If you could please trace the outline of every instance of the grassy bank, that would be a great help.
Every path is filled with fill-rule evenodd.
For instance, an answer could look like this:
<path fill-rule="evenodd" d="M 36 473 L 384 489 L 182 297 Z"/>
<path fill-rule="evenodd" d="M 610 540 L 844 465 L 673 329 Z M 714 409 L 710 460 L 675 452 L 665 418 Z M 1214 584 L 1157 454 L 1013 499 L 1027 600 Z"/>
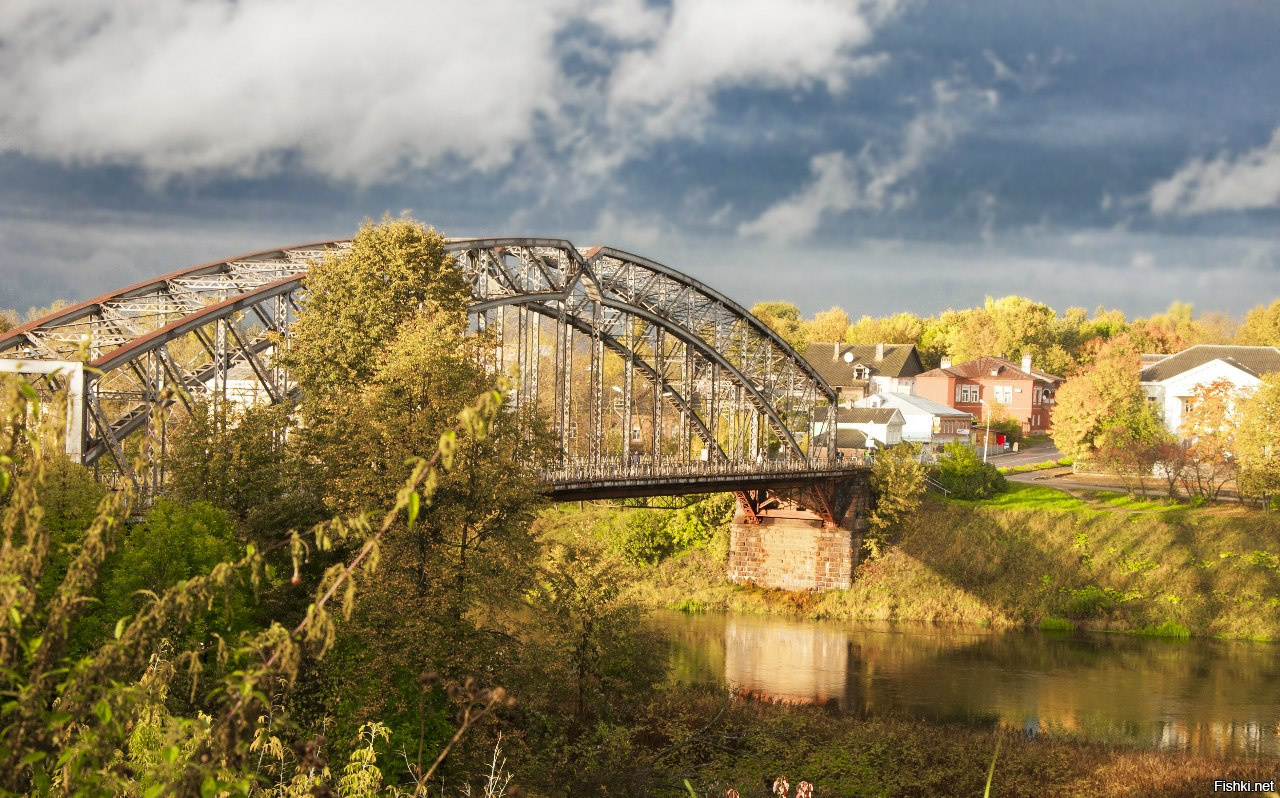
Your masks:
<path fill-rule="evenodd" d="M 732 787 L 744 795 L 763 795 L 763 781 L 786 775 L 793 788 L 803 779 L 815 784 L 818 796 L 981 796 L 998 737 L 994 730 L 899 720 L 871 720 L 837 716 L 814 707 L 779 706 L 747 701 L 727 701 L 721 692 L 689 690 L 670 692 L 664 705 L 655 707 L 665 718 L 664 738 L 650 776 L 653 795 L 681 795 L 677 785 L 686 777 L 696 786 L 698 795 L 719 796 Z M 1276 776 L 1273 761 L 1228 761 L 1213 757 L 1158 752 L 1082 742 L 1066 736 L 1044 735 L 1032 738 L 1004 730 L 992 785 L 992 796 L 1200 796 L 1212 793 L 1214 779 L 1268 781 Z M 654 753 L 634 751 L 636 761 L 648 762 Z"/>
<path fill-rule="evenodd" d="M 1027 625 L 1053 629 L 1090 628 L 1168 636 L 1207 635 L 1258 640 L 1280 640 L 1280 517 L 1237 507 L 1192 508 L 1106 494 L 1081 499 L 1047 487 L 1013 484 L 1010 491 L 989 502 L 929 501 L 881 558 L 860 564 L 851 590 L 809 595 L 734 586 L 726 581 L 727 531 L 718 528 L 705 542 L 651 565 L 633 565 L 632 594 L 645 605 L 690 610 L 772 613 L 817 618 L 899 620 L 976 624 L 1000 627 Z M 620 511 L 590 507 L 586 511 L 554 510 L 542 519 L 544 529 L 579 539 L 591 538 L 618 521 Z"/>

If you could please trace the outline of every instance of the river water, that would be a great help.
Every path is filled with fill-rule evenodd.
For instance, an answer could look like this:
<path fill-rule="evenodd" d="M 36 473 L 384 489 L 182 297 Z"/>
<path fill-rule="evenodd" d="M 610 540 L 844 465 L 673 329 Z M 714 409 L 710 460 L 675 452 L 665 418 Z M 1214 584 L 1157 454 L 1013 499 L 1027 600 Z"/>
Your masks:
<path fill-rule="evenodd" d="M 940 626 L 793 620 L 743 615 L 659 613 L 653 620 L 671 641 L 673 673 L 682 682 L 727 684 L 746 694 L 786 703 L 823 705 L 834 711 L 867 716 L 889 715 L 990 726 L 997 723 L 1033 734 L 1049 730 L 1070 733 L 1092 740 L 1239 757 L 1280 757 L 1280 645 L 1231 641 L 1147 639 L 1115 634 L 1064 634 L 1023 631 L 1000 632 Z"/>

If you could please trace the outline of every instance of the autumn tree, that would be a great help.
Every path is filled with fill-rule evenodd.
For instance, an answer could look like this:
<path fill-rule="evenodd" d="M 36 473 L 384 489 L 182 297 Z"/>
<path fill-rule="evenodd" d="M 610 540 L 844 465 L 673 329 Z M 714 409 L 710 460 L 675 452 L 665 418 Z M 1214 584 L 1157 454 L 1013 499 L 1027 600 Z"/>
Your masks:
<path fill-rule="evenodd" d="M 1240 401 L 1236 413 L 1238 421 L 1234 443 L 1234 453 L 1239 472 L 1238 483 L 1241 494 L 1258 498 L 1264 506 L 1268 506 L 1269 499 L 1280 494 L 1280 374 L 1266 374 L 1254 393 Z"/>
<path fill-rule="evenodd" d="M 807 325 L 806 338 L 811 342 L 841 342 L 845 340 L 846 333 L 850 325 L 850 319 L 847 313 L 841 308 L 837 306 L 824 311 L 817 312 L 814 317 Z"/>
<path fill-rule="evenodd" d="M 1242 345 L 1271 346 L 1280 346 L 1280 300 L 1276 300 L 1266 307 L 1260 305 L 1249 311 L 1236 336 L 1235 343 Z"/>
<path fill-rule="evenodd" d="M 750 312 L 766 325 L 772 329 L 786 342 L 798 351 L 802 351 L 806 344 L 805 327 L 799 308 L 791 302 L 771 301 L 769 302 L 759 302 L 752 306 Z"/>
<path fill-rule="evenodd" d="M 1220 379 L 1213 382 L 1196 386 L 1187 411 L 1184 415 L 1180 433 L 1188 443 L 1187 449 L 1188 465 L 1184 472 L 1184 485 L 1189 493 L 1196 493 L 1215 503 L 1223 486 L 1235 473 L 1234 452 L 1236 445 L 1236 428 L 1232 411 L 1235 398 L 1235 387 L 1229 380 Z"/>
<path fill-rule="evenodd" d="M 1136 418 L 1145 402 L 1138 380 L 1138 353 L 1128 338 L 1120 337 L 1100 347 L 1098 355 L 1092 364 L 1081 368 L 1056 391 L 1052 435 L 1055 444 L 1063 453 L 1073 457 L 1089 458 L 1097 449 L 1099 435 L 1107 428 L 1126 418 Z"/>
<path fill-rule="evenodd" d="M 1130 494 L 1146 494 L 1147 480 L 1153 476 L 1154 467 L 1167 455 L 1165 447 L 1174 442 L 1153 407 L 1145 403 L 1136 403 L 1130 405 L 1118 415 L 1105 422 L 1095 440 L 1095 459 L 1102 468 L 1119 477 Z"/>
<path fill-rule="evenodd" d="M 385 219 L 378 226 L 367 221 L 352 241 L 351 248 L 331 254 L 309 270 L 306 283 L 308 294 L 305 310 L 292 326 L 292 344 L 279 357 L 310 397 L 332 389 L 362 384 L 374 374 L 381 347 L 393 338 L 400 323 L 431 305 L 454 310 L 466 307 L 470 293 L 462 275 L 445 251 L 445 238 L 409 219 Z"/>
<path fill-rule="evenodd" d="M 856 322 L 849 326 L 844 339 L 847 344 L 874 344 L 878 343 L 913 344 L 918 346 L 925 329 L 925 320 L 911 312 L 901 312 L 890 316 L 875 318 L 865 314 Z"/>

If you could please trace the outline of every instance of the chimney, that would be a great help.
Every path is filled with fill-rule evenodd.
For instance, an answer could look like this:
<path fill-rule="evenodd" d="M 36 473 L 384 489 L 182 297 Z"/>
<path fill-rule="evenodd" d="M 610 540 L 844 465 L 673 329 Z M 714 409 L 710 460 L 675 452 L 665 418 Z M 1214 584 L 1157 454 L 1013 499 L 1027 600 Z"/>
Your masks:
<path fill-rule="evenodd" d="M 875 358 L 877 362 L 884 360 L 884 343 L 882 342 L 876 344 L 876 351 Z"/>
<path fill-rule="evenodd" d="M 948 356 L 943 356 L 941 359 L 940 367 L 945 369 L 950 368 L 952 364 L 952 359 Z"/>
<path fill-rule="evenodd" d="M 1024 352 L 1022 355 L 1022 370 L 1030 375 L 1032 366 L 1032 355 L 1028 352 Z"/>
<path fill-rule="evenodd" d="M 840 351 L 841 346 L 839 341 L 833 343 L 833 361 L 839 361 Z"/>

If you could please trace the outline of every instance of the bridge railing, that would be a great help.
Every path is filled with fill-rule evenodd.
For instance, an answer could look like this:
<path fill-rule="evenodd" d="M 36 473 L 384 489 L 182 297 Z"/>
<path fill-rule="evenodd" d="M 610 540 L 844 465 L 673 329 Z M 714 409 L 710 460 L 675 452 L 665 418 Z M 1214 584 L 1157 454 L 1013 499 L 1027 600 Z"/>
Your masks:
<path fill-rule="evenodd" d="M 544 470 L 541 475 L 544 482 L 552 484 L 670 479 L 728 476 L 761 477 L 776 474 L 780 476 L 829 472 L 834 474 L 847 472 L 863 464 L 855 461 L 810 461 L 798 459 L 768 459 L 732 461 L 673 460 L 644 458 L 629 461 L 616 457 L 596 461 L 582 460 L 570 460 L 557 467 Z"/>

